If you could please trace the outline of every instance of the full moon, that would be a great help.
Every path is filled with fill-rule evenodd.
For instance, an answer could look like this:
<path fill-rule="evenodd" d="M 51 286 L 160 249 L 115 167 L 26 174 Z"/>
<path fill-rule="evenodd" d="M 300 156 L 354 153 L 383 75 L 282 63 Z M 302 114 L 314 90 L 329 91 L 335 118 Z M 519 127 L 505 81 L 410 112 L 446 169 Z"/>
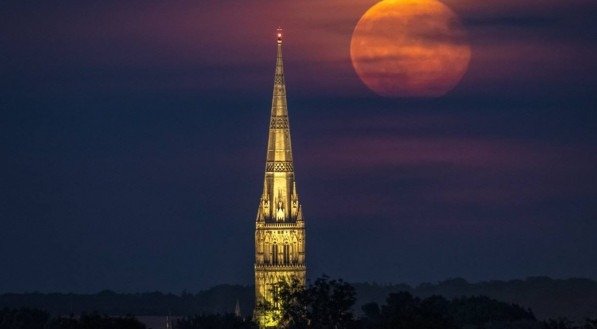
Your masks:
<path fill-rule="evenodd" d="M 351 61 L 356 72 L 366 86 L 379 95 L 389 97 L 439 97 L 445 95 L 457 85 L 467 70 L 471 55 L 470 47 L 466 39 L 466 32 L 455 13 L 445 5 L 436 0 L 384 0 L 374 5 L 361 17 L 354 30 L 351 41 L 350 50 Z"/>

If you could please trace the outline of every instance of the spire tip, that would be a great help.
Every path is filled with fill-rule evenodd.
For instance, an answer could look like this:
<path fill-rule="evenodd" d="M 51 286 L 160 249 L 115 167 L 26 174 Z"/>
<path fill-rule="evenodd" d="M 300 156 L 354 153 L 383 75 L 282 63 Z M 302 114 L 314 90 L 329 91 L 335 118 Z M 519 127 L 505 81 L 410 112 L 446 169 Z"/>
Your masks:
<path fill-rule="evenodd" d="M 277 30 L 277 43 L 280 44 L 282 43 L 282 39 L 283 33 L 282 35 L 282 30 L 283 29 L 279 28 Z"/>

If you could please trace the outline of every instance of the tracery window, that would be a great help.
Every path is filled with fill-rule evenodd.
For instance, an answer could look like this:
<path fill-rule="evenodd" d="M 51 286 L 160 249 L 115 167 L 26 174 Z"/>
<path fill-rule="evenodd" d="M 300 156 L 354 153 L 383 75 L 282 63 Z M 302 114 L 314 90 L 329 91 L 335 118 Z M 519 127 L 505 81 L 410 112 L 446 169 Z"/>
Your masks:
<path fill-rule="evenodd" d="M 289 244 L 285 244 L 284 247 L 283 251 L 284 255 L 284 264 L 290 264 L 290 248 Z"/>
<path fill-rule="evenodd" d="M 272 247 L 272 264 L 277 265 L 278 263 L 278 246 L 277 244 L 273 244 Z"/>

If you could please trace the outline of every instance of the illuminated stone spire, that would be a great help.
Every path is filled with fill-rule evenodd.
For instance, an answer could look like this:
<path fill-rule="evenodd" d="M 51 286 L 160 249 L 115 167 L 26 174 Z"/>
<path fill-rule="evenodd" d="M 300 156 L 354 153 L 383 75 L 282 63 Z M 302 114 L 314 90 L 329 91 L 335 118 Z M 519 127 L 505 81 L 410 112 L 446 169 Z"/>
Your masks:
<path fill-rule="evenodd" d="M 282 54 L 282 30 L 277 30 L 277 56 L 274 80 L 274 84 L 263 190 L 257 212 L 255 239 L 255 281 L 256 305 L 269 304 L 274 304 L 275 285 L 281 281 L 299 280 L 304 285 L 306 281 L 305 250 L 305 228 L 300 204 L 297 192 L 292 153 Z M 278 310 L 263 311 L 257 308 L 254 315 L 260 327 L 276 327 L 277 323 L 275 314 Z"/>
<path fill-rule="evenodd" d="M 303 219 L 298 216 L 300 207 L 296 193 L 294 169 L 292 153 L 290 132 L 284 75 L 282 52 L 282 32 L 278 29 L 277 38 L 277 56 L 274 79 L 274 83 L 266 162 L 264 188 L 257 220 L 268 222 L 292 222 Z"/>

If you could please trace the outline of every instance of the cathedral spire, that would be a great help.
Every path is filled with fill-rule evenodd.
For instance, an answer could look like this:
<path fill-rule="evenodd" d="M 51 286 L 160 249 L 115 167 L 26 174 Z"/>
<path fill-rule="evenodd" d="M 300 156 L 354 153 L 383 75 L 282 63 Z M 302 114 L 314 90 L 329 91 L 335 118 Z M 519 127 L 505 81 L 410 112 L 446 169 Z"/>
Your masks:
<path fill-rule="evenodd" d="M 293 211 L 293 198 L 295 186 L 294 170 L 288 114 L 282 52 L 283 37 L 282 30 L 278 29 L 276 34 L 277 40 L 277 51 L 270 121 L 266 162 L 264 189 L 262 199 L 262 206 L 258 218 L 266 221 L 287 222 L 295 221 L 297 212 Z M 275 204 L 264 204 L 264 199 Z"/>
<path fill-rule="evenodd" d="M 257 213 L 255 236 L 255 285 L 256 301 L 255 318 L 261 328 L 277 327 L 280 313 L 275 297 L 276 291 L 275 287 L 282 281 L 288 281 L 296 279 L 302 284 L 306 284 L 305 243 L 305 224 L 301 205 L 298 196 L 294 170 L 284 75 L 282 52 L 282 31 L 278 30 L 276 34 L 277 51 L 270 122 L 268 134 L 268 141 L 263 191 Z M 258 305 L 270 305 L 275 308 L 268 310 L 261 309 Z"/>
<path fill-rule="evenodd" d="M 277 29 L 277 55 L 274 79 L 274 83 L 272 103 L 268 147 L 267 162 L 292 162 L 292 153 L 290 141 L 290 135 L 288 119 L 288 110 L 287 105 L 282 52 L 282 29 Z"/>

